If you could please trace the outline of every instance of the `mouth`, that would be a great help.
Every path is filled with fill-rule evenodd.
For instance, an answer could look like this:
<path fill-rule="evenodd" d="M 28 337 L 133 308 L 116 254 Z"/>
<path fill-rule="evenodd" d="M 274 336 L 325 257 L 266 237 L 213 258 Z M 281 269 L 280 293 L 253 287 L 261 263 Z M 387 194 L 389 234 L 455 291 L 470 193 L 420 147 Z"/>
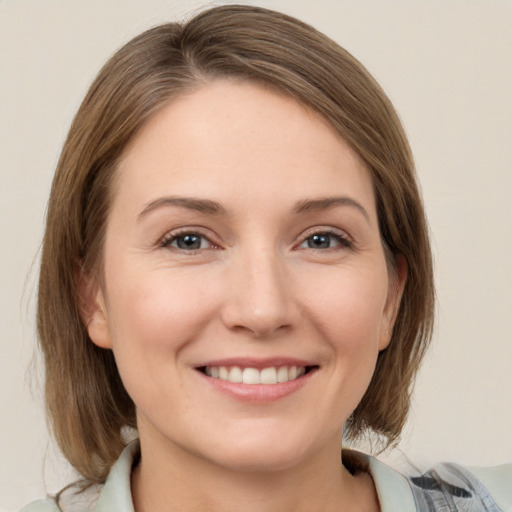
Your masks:
<path fill-rule="evenodd" d="M 272 385 L 294 381 L 318 369 L 318 365 L 305 366 L 293 365 L 271 366 L 262 368 L 246 367 L 234 365 L 232 366 L 202 366 L 197 368 L 198 371 L 211 378 L 238 384 L 256 385 L 260 384 L 267 385 Z"/>

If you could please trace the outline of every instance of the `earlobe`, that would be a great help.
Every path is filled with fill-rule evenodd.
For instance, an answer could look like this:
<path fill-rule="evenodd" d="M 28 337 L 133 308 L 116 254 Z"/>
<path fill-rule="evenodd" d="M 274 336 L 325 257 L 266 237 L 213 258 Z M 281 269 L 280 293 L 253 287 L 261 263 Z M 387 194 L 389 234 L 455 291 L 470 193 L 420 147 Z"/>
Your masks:
<path fill-rule="evenodd" d="M 107 316 L 103 294 L 99 287 L 96 299 L 96 308 L 90 317 L 89 321 L 86 325 L 89 336 L 93 343 L 102 348 L 112 348 Z"/>
<path fill-rule="evenodd" d="M 402 254 L 395 255 L 395 268 L 390 280 L 386 305 L 383 317 L 383 324 L 381 330 L 381 334 L 379 346 L 379 351 L 384 350 L 390 343 L 394 326 L 399 309 L 407 278 L 408 268 L 407 262 Z"/>
<path fill-rule="evenodd" d="M 95 277 L 82 271 L 78 279 L 79 285 L 79 292 L 80 314 L 88 332 L 90 338 L 93 343 L 102 348 L 112 348 L 112 346 L 109 329 L 106 305 L 103 292 Z"/>

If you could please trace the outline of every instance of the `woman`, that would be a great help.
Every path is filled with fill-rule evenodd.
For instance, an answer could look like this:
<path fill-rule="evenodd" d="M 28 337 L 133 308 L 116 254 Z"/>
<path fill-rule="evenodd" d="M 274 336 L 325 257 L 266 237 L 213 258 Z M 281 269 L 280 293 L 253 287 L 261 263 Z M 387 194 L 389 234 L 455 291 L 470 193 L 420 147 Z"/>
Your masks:
<path fill-rule="evenodd" d="M 433 316 L 432 266 L 426 223 L 406 137 L 391 104 L 374 80 L 353 57 L 310 27 L 283 15 L 255 7 L 229 6 L 208 10 L 183 25 L 167 24 L 148 31 L 127 44 L 105 66 L 90 89 L 74 121 L 60 159 L 51 194 L 43 250 L 39 294 L 38 329 L 45 358 L 47 409 L 60 449 L 84 478 L 81 486 L 100 496 L 89 506 L 99 512 L 109 510 L 368 510 L 508 510 L 512 500 L 506 485 L 511 469 L 472 472 L 446 465 L 422 477 L 408 479 L 364 455 L 341 450 L 342 440 L 373 436 L 384 446 L 397 441 L 407 416 L 410 389 L 431 335 Z M 27 511 L 66 509 L 66 499 L 78 499 L 70 490 L 53 500 L 28 505 Z M 135 431 L 138 440 L 125 445 Z"/>

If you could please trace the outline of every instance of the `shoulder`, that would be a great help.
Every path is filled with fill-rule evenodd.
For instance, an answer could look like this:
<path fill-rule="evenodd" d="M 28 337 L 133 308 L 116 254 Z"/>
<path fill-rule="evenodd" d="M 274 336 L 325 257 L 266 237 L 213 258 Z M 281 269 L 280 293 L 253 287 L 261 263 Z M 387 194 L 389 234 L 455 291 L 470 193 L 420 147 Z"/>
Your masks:
<path fill-rule="evenodd" d="M 436 510 L 447 510 L 473 512 L 512 512 L 512 464 L 485 468 L 467 468 L 456 464 L 448 463 L 439 464 L 424 473 L 415 476 L 402 474 L 372 457 L 365 456 L 370 472 L 374 480 L 381 503 L 382 512 L 423 512 Z"/>
<path fill-rule="evenodd" d="M 509 488 L 512 484 L 510 473 L 506 476 L 507 471 L 498 471 L 494 468 L 481 469 L 478 473 L 465 467 L 452 463 L 443 463 L 437 465 L 422 475 L 410 478 L 411 486 L 419 511 L 430 510 L 429 506 L 433 503 L 441 504 L 445 507 L 450 507 L 454 510 L 462 510 L 470 512 L 504 512 L 512 510 L 511 494 Z M 508 485 L 504 482 L 508 481 Z"/>
<path fill-rule="evenodd" d="M 78 491 L 72 484 L 59 493 L 59 506 L 53 498 L 49 498 L 32 502 L 22 508 L 19 512 L 68 512 L 72 511 L 81 512 L 112 512 L 117 511 L 134 512 L 131 496 L 130 479 L 132 467 L 140 452 L 139 443 L 135 440 L 126 446 L 116 463 L 112 467 L 105 483 L 91 486 Z"/>
<path fill-rule="evenodd" d="M 498 506 L 504 511 L 512 511 L 512 464 L 506 464 L 492 467 L 470 467 L 469 469 L 488 491 L 492 496 Z"/>
<path fill-rule="evenodd" d="M 21 509 L 20 512 L 61 512 L 61 510 L 58 506 L 54 499 L 48 498 L 49 499 L 39 500 L 35 501 L 28 504 Z"/>

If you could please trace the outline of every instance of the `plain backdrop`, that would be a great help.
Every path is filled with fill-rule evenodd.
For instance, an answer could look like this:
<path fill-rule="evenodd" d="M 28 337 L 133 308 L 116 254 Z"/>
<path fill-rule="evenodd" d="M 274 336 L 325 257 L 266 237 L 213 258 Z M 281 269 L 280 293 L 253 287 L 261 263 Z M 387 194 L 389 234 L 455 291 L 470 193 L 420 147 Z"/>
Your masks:
<path fill-rule="evenodd" d="M 512 177 L 512 2 L 508 0 L 351 0 L 265 0 L 252 2 L 292 14 L 324 31 L 363 62 L 383 86 L 401 114 L 414 151 L 432 230 L 438 291 L 438 319 L 433 346 L 418 379 L 412 413 L 400 448 L 419 468 L 440 460 L 455 460 L 464 464 L 488 465 L 512 460 L 512 370 L 512 338 L 510 331 L 512 312 L 512 252 L 511 205 Z M 59 151 L 73 115 L 99 67 L 119 46 L 143 30 L 164 21 L 180 19 L 205 6 L 223 2 L 155 0 L 0 0 L 0 335 L 0 510 L 16 510 L 27 501 L 56 490 L 73 477 L 49 438 L 42 409 L 42 371 L 37 355 L 34 328 L 35 280 L 47 198 Z M 383 456 L 393 461 L 396 453 Z"/>

